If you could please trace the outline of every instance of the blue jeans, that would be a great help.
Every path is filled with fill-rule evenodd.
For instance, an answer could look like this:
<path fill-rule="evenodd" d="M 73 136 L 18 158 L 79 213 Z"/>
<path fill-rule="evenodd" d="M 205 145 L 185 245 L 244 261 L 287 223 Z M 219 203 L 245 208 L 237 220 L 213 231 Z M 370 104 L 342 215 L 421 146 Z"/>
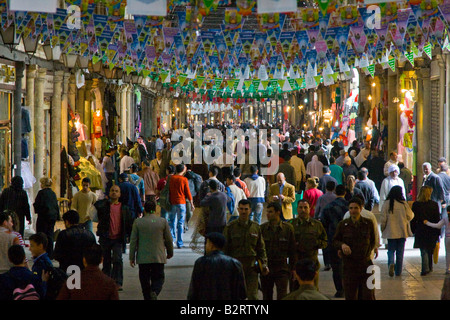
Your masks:
<path fill-rule="evenodd" d="M 261 202 L 255 202 L 251 201 L 251 213 L 249 217 L 249 219 L 254 221 L 258 223 L 259 224 L 261 224 L 261 221 L 263 209 L 263 203 Z"/>
<path fill-rule="evenodd" d="M 405 244 L 406 240 L 405 238 L 402 238 L 398 239 L 388 239 L 387 249 L 388 249 L 387 255 L 388 257 L 388 266 L 389 266 L 394 263 L 394 259 L 395 261 L 395 275 L 397 276 L 401 275 L 403 262 Z M 395 260 L 394 257 L 394 253 L 395 255 Z"/>
<path fill-rule="evenodd" d="M 165 209 L 161 207 L 161 211 L 160 216 L 165 219 L 168 220 L 168 213 Z"/>
<path fill-rule="evenodd" d="M 178 247 L 179 247 L 183 246 L 183 242 L 182 237 L 184 229 L 184 222 L 186 214 L 186 204 L 175 204 L 177 205 L 172 205 L 171 211 L 169 213 L 169 218 L 168 220 L 169 226 L 171 230 L 172 236 L 175 241 L 176 238 L 176 243 Z M 175 224 L 176 226 L 176 236 L 175 233 Z"/>

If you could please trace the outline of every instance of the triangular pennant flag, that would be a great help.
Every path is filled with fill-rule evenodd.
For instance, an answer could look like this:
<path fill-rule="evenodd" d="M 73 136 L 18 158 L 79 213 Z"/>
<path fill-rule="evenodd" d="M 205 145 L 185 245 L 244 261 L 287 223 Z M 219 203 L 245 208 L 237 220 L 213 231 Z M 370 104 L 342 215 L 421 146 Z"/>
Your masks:
<path fill-rule="evenodd" d="M 227 83 L 228 87 L 232 90 L 234 87 L 234 85 L 236 81 L 236 79 L 229 79 L 231 80 L 227 80 Z"/>
<path fill-rule="evenodd" d="M 259 87 L 260 83 L 261 80 L 259 79 L 255 79 L 253 80 L 252 81 L 253 87 L 255 91 L 257 91 Z"/>
<path fill-rule="evenodd" d="M 263 87 L 264 90 L 266 90 L 268 86 L 269 82 L 269 80 L 262 80 L 261 83 Z"/>
<path fill-rule="evenodd" d="M 429 42 L 428 44 L 424 46 L 424 51 L 431 60 L 432 58 L 432 50 L 431 45 Z"/>
<path fill-rule="evenodd" d="M 185 73 L 180 73 L 178 77 L 178 81 L 181 87 L 182 86 L 183 86 L 187 78 L 187 74 Z"/>
<path fill-rule="evenodd" d="M 368 66 L 367 65 L 367 69 L 372 77 L 372 78 L 374 77 L 375 69 L 375 65 L 373 64 Z"/>
<path fill-rule="evenodd" d="M 304 83 L 304 79 L 302 78 L 299 78 L 295 79 L 295 80 L 300 88 L 302 88 L 302 87 Z"/>
<path fill-rule="evenodd" d="M 331 73 L 331 77 L 332 77 L 334 81 L 337 81 L 339 74 L 340 73 L 336 72 L 332 74 Z"/>
<path fill-rule="evenodd" d="M 217 90 L 219 90 L 222 84 L 223 80 L 222 78 L 215 78 L 214 82 Z"/>
<path fill-rule="evenodd" d="M 389 66 L 394 73 L 395 71 L 395 58 L 390 58 L 388 61 Z"/>
<path fill-rule="evenodd" d="M 285 82 L 285 80 L 283 79 L 279 79 L 277 80 L 280 87 L 281 88 L 283 89 Z"/>
<path fill-rule="evenodd" d="M 408 60 L 411 64 L 413 67 L 414 65 L 414 57 L 412 52 L 408 53 L 405 53 L 405 55 Z"/>
<path fill-rule="evenodd" d="M 145 79 L 146 78 L 150 75 L 150 70 L 145 69 L 143 70 L 142 71 L 142 75 Z"/>
<path fill-rule="evenodd" d="M 314 81 L 315 80 L 317 85 L 319 85 L 322 81 L 322 76 L 320 75 L 318 75 L 314 77 Z"/>
<path fill-rule="evenodd" d="M 248 90 L 250 87 L 252 83 L 252 80 L 245 80 L 244 83 L 246 89 Z"/>
<path fill-rule="evenodd" d="M 160 75 L 161 77 L 161 82 L 164 83 L 166 79 L 169 74 L 169 72 L 165 71 L 161 71 Z"/>
<path fill-rule="evenodd" d="M 198 76 L 196 77 L 197 83 L 198 88 L 201 88 L 203 83 L 205 79 L 205 76 Z"/>

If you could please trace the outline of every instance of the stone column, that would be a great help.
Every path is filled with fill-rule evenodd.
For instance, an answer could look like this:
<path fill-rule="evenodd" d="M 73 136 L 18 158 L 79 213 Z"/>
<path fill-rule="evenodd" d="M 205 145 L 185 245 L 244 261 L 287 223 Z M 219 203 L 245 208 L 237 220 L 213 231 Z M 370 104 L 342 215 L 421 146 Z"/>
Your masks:
<path fill-rule="evenodd" d="M 152 100 L 152 125 L 153 123 L 152 130 L 152 134 L 154 135 L 158 134 L 158 117 L 160 117 L 160 111 L 159 113 L 160 107 L 160 102 L 161 98 L 159 96 L 155 96 Z"/>
<path fill-rule="evenodd" d="M 60 197 L 60 178 L 61 174 L 60 163 L 61 141 L 62 137 L 61 125 L 62 119 L 62 97 L 61 93 L 63 92 L 64 71 L 57 71 L 54 73 L 53 84 L 53 96 L 51 108 L 51 137 L 50 160 L 51 174 L 50 176 L 53 181 L 53 189 L 58 197 Z"/>
<path fill-rule="evenodd" d="M 126 142 L 127 133 L 128 127 L 128 114 L 126 100 L 127 85 L 125 84 L 120 88 L 120 92 L 121 120 L 121 138 L 122 142 Z"/>
<path fill-rule="evenodd" d="M 129 84 L 126 88 L 126 97 L 127 117 L 127 126 L 126 137 L 128 137 L 132 142 L 134 139 L 134 105 L 135 105 L 132 97 L 133 95 L 133 85 Z"/>
<path fill-rule="evenodd" d="M 439 150 L 439 156 L 447 157 L 447 151 L 445 147 L 447 140 L 448 128 L 445 120 L 447 115 L 447 111 L 445 108 L 446 80 L 445 61 L 442 53 L 438 58 L 439 68 L 439 94 L 440 102 L 439 100 L 440 110 L 440 130 L 438 139 L 440 139 Z M 432 165 L 434 168 L 437 164 L 433 163 Z"/>
<path fill-rule="evenodd" d="M 15 165 L 15 169 L 14 176 L 21 176 L 21 163 L 22 155 L 21 150 L 22 128 L 21 124 L 22 120 L 22 80 L 24 73 L 25 66 L 23 62 L 16 62 L 15 75 L 15 89 L 14 93 L 13 114 L 13 131 L 13 164 Z"/>
<path fill-rule="evenodd" d="M 26 91 L 27 89 L 26 98 L 26 105 L 28 108 L 30 119 L 31 132 L 28 135 L 28 143 L 29 165 L 31 173 L 34 173 L 34 135 L 35 131 L 34 120 L 35 98 L 35 82 L 37 70 L 37 65 L 29 65 L 27 69 L 26 80 Z M 33 189 L 31 187 L 29 193 L 30 199 L 34 199 L 33 192 L 32 194 Z"/>
<path fill-rule="evenodd" d="M 388 117 L 387 121 L 388 129 L 388 141 L 386 153 L 385 157 L 388 158 L 391 151 L 397 150 L 398 137 L 397 132 L 398 103 L 393 102 L 394 97 L 401 98 L 398 96 L 397 83 L 397 74 L 392 72 L 389 69 L 388 74 Z"/>
<path fill-rule="evenodd" d="M 431 130 L 431 117 L 430 110 L 431 98 L 430 91 L 431 93 L 430 68 L 422 68 L 417 71 L 418 80 L 418 98 L 416 112 L 417 110 L 417 163 L 416 161 L 417 183 L 418 187 L 422 185 L 423 178 L 422 165 L 425 162 L 429 162 L 431 158 L 431 148 L 430 144 L 431 138 L 430 134 Z"/>
<path fill-rule="evenodd" d="M 70 106 L 75 109 L 73 110 L 80 115 L 80 120 L 84 125 L 84 113 L 85 97 L 86 85 L 82 86 L 84 87 L 79 88 L 76 92 L 77 100 L 76 98 L 76 103 L 73 103 L 75 104 Z M 75 87 L 76 89 L 76 85 L 75 83 Z"/>
<path fill-rule="evenodd" d="M 450 127 L 450 89 L 449 91 L 450 85 L 450 55 L 447 50 L 444 55 L 445 67 L 445 107 L 446 114 L 444 122 L 445 124 L 445 139 L 444 150 L 445 156 L 448 162 L 449 155 L 448 151 L 450 147 L 450 135 L 449 131 Z"/>
<path fill-rule="evenodd" d="M 65 147 L 66 151 L 68 150 L 68 123 L 69 119 L 68 112 L 68 106 L 70 103 L 68 95 L 69 93 L 69 78 L 71 77 L 70 73 L 65 72 L 63 76 L 62 90 L 61 113 L 61 146 Z"/>
<path fill-rule="evenodd" d="M 43 127 L 45 113 L 44 112 L 44 94 L 45 88 L 46 74 L 47 70 L 44 68 L 39 68 L 36 79 L 35 86 L 36 91 L 35 100 L 34 121 L 36 150 L 35 151 L 35 157 L 34 174 L 38 182 L 34 186 L 34 192 L 36 195 L 40 188 L 39 180 L 43 177 L 44 163 L 44 158 L 46 153 L 46 149 L 44 137 L 44 125 Z"/>
<path fill-rule="evenodd" d="M 91 139 L 91 117 L 92 119 L 91 112 L 92 93 L 91 91 L 93 88 L 93 80 L 86 80 L 85 89 L 85 94 L 82 112 L 83 112 L 84 116 L 83 117 L 84 124 L 86 125 L 86 138 L 89 142 Z"/>
<path fill-rule="evenodd" d="M 69 78 L 68 91 L 68 105 L 73 112 L 75 112 L 77 107 L 78 102 L 77 99 L 77 88 L 76 84 L 75 75 L 74 74 L 70 74 Z M 72 120 L 71 119 L 69 115 L 68 116 L 68 121 Z M 84 99 L 84 91 L 83 93 L 83 101 Z"/>

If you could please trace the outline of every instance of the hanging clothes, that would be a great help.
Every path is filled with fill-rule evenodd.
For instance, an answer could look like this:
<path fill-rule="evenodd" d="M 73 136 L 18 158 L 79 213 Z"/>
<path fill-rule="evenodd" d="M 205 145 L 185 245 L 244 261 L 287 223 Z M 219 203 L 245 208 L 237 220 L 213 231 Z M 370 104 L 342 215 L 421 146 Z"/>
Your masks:
<path fill-rule="evenodd" d="M 79 113 L 75 114 L 74 124 L 77 132 L 79 133 L 78 140 L 79 141 L 84 141 L 87 139 L 86 135 L 86 131 L 87 127 L 85 124 L 81 123 L 80 119 L 80 115 L 78 114 Z"/>
<path fill-rule="evenodd" d="M 103 117 L 100 110 L 98 110 L 94 112 L 93 119 L 93 129 L 94 137 L 97 138 L 101 138 L 102 134 L 103 136 L 103 132 L 102 123 Z"/>

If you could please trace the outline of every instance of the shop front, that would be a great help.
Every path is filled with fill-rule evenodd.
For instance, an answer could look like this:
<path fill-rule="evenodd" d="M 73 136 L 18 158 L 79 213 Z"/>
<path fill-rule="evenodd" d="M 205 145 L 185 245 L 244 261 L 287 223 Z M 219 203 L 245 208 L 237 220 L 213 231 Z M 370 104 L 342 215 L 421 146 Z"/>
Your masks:
<path fill-rule="evenodd" d="M 15 70 L 14 63 L 8 60 L 0 59 L 0 188 L 2 189 L 8 185 L 11 178 L 11 165 L 12 161 L 11 146 L 11 116 L 13 96 L 15 85 Z"/>

